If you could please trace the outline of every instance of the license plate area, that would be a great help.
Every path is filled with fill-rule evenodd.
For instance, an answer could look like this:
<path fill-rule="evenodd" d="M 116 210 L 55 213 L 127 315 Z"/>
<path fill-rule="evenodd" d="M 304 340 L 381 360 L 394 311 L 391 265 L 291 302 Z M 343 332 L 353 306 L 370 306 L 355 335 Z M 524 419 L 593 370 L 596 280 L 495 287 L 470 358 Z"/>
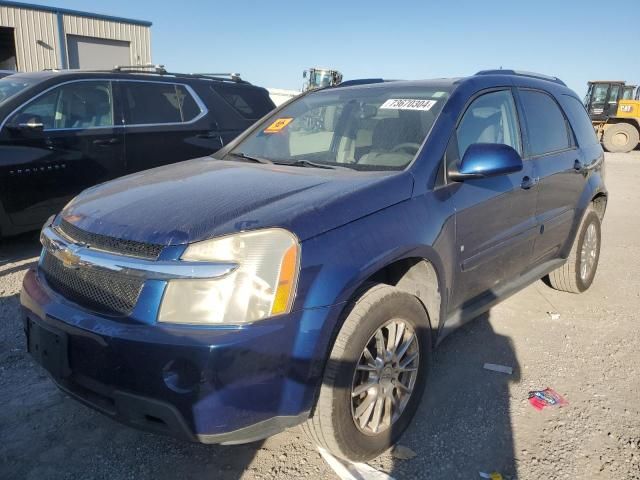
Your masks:
<path fill-rule="evenodd" d="M 46 369 L 53 376 L 59 378 L 64 378 L 71 374 L 68 361 L 68 338 L 66 333 L 48 326 L 45 326 L 29 318 L 28 323 L 28 350 L 36 362 Z"/>

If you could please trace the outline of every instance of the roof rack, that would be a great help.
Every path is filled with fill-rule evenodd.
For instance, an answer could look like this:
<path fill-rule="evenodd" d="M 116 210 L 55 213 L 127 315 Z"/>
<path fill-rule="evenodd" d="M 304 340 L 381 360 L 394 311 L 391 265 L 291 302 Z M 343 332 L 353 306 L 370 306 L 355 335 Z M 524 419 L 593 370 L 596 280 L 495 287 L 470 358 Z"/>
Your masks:
<path fill-rule="evenodd" d="M 230 82 L 246 84 L 250 85 L 250 83 L 242 79 L 239 73 L 180 73 L 167 71 L 164 65 L 158 64 L 143 64 L 141 65 L 117 65 L 110 69 L 69 69 L 63 70 L 69 72 L 109 73 L 122 73 L 155 75 L 170 76 L 180 78 L 195 78 L 225 82 Z M 45 70 L 57 72 L 64 71 L 57 69 L 45 69 Z"/>
<path fill-rule="evenodd" d="M 522 76 L 544 80 L 550 81 L 561 85 L 566 86 L 566 85 L 563 81 L 556 77 L 538 73 L 525 71 L 521 71 L 510 69 L 493 69 L 491 70 L 483 70 L 476 73 L 475 75 L 513 75 Z"/>
<path fill-rule="evenodd" d="M 117 65 L 111 70 L 115 72 L 120 72 L 143 71 L 149 73 L 167 74 L 167 71 L 164 65 L 156 64 L 145 64 L 141 65 Z M 151 70 L 151 72 L 148 71 Z"/>
<path fill-rule="evenodd" d="M 227 77 L 234 81 L 242 81 L 240 73 L 194 73 L 190 75 L 205 77 L 219 78 L 223 77 Z"/>

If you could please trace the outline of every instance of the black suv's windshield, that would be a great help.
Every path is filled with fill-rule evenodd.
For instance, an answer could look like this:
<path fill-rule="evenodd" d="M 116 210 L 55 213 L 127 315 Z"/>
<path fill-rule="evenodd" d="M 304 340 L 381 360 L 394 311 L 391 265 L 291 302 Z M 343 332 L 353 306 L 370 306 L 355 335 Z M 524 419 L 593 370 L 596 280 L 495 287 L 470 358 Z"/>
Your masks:
<path fill-rule="evenodd" d="M 37 80 L 18 76 L 16 75 L 12 75 L 0 79 L 0 105 L 10 98 L 38 82 Z"/>
<path fill-rule="evenodd" d="M 251 157 L 300 166 L 314 166 L 310 163 L 347 167 L 360 170 L 400 170 L 405 168 L 413 159 L 449 96 L 449 89 L 445 87 L 421 87 L 389 84 L 359 88 L 338 88 L 316 92 L 303 96 L 267 120 L 252 134 L 240 143 L 231 153 Z"/>

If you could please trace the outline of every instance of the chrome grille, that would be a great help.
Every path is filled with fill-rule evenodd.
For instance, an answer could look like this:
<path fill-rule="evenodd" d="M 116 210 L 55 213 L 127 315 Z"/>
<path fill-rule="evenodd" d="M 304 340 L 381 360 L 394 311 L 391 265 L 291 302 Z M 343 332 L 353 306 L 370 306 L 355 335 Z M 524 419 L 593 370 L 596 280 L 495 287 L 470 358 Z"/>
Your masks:
<path fill-rule="evenodd" d="M 40 268 L 49 286 L 55 291 L 71 301 L 92 310 L 114 315 L 125 315 L 130 314 L 136 304 L 144 283 L 144 280 L 114 273 L 99 271 L 95 269 L 66 267 L 63 262 L 50 253 L 45 252 Z"/>
<path fill-rule="evenodd" d="M 146 243 L 130 240 L 125 240 L 98 234 L 91 233 L 81 229 L 63 219 L 57 227 L 65 236 L 77 243 L 81 243 L 97 249 L 128 256 L 132 256 L 149 259 L 156 260 L 160 254 L 163 246 L 158 244 Z"/>

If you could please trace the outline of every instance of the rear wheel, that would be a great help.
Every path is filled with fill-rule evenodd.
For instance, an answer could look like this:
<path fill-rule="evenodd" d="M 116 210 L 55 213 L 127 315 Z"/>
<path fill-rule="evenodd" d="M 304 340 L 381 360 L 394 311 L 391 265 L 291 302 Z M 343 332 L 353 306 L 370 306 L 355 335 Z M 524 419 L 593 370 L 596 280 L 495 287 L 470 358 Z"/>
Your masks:
<path fill-rule="evenodd" d="M 627 153 L 636 148 L 640 139 L 640 135 L 637 128 L 628 123 L 618 123 L 610 126 L 604 131 L 602 142 L 607 151 L 612 152 Z"/>
<path fill-rule="evenodd" d="M 566 264 L 550 273 L 548 277 L 549 283 L 554 289 L 574 293 L 580 293 L 588 289 L 594 281 L 599 259 L 601 242 L 601 223 L 599 217 L 593 208 L 589 208 L 585 215 Z"/>
<path fill-rule="evenodd" d="M 416 297 L 391 286 L 379 284 L 368 289 L 354 302 L 333 346 L 325 371 L 319 397 L 313 415 L 304 426 L 306 433 L 319 445 L 337 456 L 355 461 L 371 460 L 392 446 L 408 426 L 420 402 L 430 361 L 431 344 L 428 318 L 424 307 Z"/>

